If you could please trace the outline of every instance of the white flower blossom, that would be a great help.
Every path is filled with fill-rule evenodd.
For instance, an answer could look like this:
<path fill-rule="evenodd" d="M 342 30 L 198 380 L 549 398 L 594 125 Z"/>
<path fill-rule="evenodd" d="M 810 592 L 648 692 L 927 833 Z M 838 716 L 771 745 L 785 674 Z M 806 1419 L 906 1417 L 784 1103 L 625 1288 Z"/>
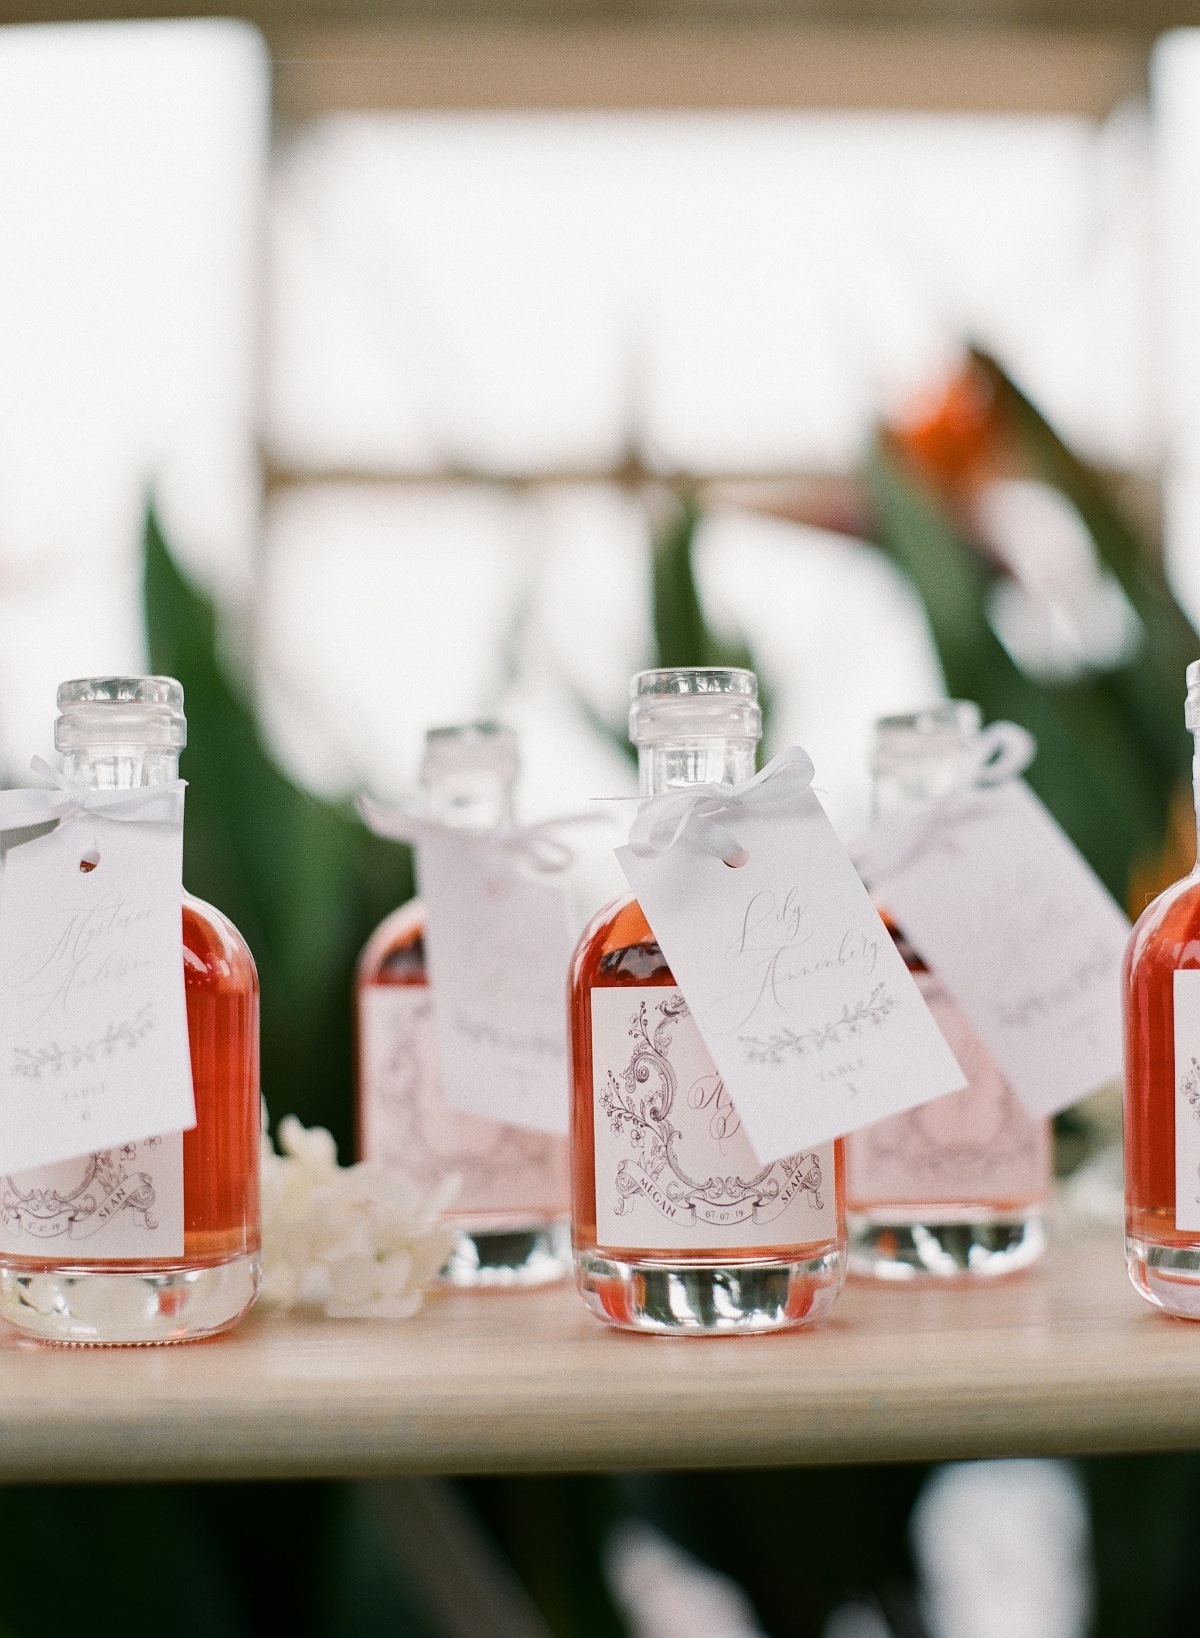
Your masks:
<path fill-rule="evenodd" d="M 295 1116 L 288 1116 L 279 1124 L 280 1155 L 264 1129 L 261 1158 L 263 1257 L 262 1301 L 287 1311 L 298 1304 L 317 1305 L 334 1318 L 407 1318 L 420 1308 L 423 1292 L 447 1260 L 453 1245 L 452 1230 L 440 1219 L 457 1194 L 461 1180 L 454 1174 L 427 1194 L 387 1167 L 370 1161 L 340 1168 L 334 1138 L 323 1128 L 306 1129 Z"/>

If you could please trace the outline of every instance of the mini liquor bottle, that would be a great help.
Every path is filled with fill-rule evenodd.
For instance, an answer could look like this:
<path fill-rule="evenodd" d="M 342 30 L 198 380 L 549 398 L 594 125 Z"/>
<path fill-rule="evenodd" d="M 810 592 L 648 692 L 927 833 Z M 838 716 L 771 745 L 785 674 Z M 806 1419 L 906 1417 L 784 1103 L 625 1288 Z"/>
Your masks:
<path fill-rule="evenodd" d="M 260 1274 L 259 1159 L 260 1155 L 259 1006 L 257 971 L 245 940 L 220 912 L 185 892 L 182 904 L 184 986 L 197 1124 L 184 1134 L 170 1134 L 0 1179 L 0 1316 L 33 1338 L 64 1344 L 157 1344 L 205 1337 L 233 1327 L 255 1300 Z M 186 735 L 182 687 L 167 677 L 85 679 L 60 686 L 55 738 L 68 780 L 92 788 L 122 789 L 174 781 Z"/>
<path fill-rule="evenodd" d="M 827 1310 L 840 1288 L 846 1268 L 841 1140 L 766 1166 L 759 1163 L 648 922 L 635 899 L 626 896 L 595 917 L 576 948 L 569 985 L 574 1086 L 572 1104 L 572 1228 L 577 1284 L 588 1307 L 602 1319 L 626 1328 L 669 1334 L 758 1332 L 812 1322 Z M 709 781 L 741 783 L 753 776 L 761 724 L 754 673 L 737 669 L 678 668 L 640 673 L 631 684 L 630 737 L 638 749 L 642 795 Z"/>
<path fill-rule="evenodd" d="M 852 1133 L 846 1138 L 847 1204 L 850 1272 L 899 1282 L 924 1277 L 989 1277 L 1026 1267 L 1041 1255 L 1045 1242 L 1042 1212 L 1050 1186 L 1052 1151 L 1050 1124 L 1029 1116 L 971 1026 L 884 909 L 884 920 L 968 1081 L 966 1087 Z M 884 718 L 877 723 L 874 756 L 875 814 L 937 798 L 957 782 L 981 721 L 977 705 L 953 702 L 911 714 Z"/>
<path fill-rule="evenodd" d="M 1126 1262 L 1133 1284 L 1144 1297 L 1174 1315 L 1200 1320 L 1200 864 L 1156 898 L 1136 921 L 1127 948 L 1124 973 L 1125 1070 L 1124 1115 Z M 1200 732 L 1200 661 L 1187 666 L 1186 724 L 1193 734 Z M 1200 808 L 1200 741 L 1193 767 Z"/>
<path fill-rule="evenodd" d="M 454 1173 L 461 1186 L 447 1217 L 456 1231 L 455 1246 L 441 1279 L 456 1286 L 529 1286 L 562 1278 L 569 1269 L 567 1140 L 450 1110 L 445 1104 L 438 1060 L 433 1003 L 425 962 L 423 906 L 415 899 L 388 916 L 365 945 L 357 972 L 358 1079 L 358 1146 L 360 1157 L 387 1164 L 427 1191 Z M 431 730 L 427 735 L 421 777 L 429 816 L 451 826 L 484 831 L 512 824 L 514 790 L 519 766 L 516 734 L 496 724 L 484 722 Z"/>

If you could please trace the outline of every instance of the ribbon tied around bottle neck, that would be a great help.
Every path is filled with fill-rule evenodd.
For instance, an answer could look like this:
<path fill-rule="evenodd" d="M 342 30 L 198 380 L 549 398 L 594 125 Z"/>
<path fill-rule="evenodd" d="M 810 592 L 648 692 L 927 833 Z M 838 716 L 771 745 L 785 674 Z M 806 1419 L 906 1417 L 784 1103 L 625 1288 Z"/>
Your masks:
<path fill-rule="evenodd" d="M 738 785 L 710 782 L 668 789 L 644 800 L 630 830 L 629 848 L 640 859 L 662 855 L 683 839 L 735 869 L 748 863 L 749 852 L 731 827 L 740 815 L 782 813 L 816 800 L 810 793 L 815 768 L 809 755 L 800 747 L 792 747 L 778 754 L 756 776 Z"/>
<path fill-rule="evenodd" d="M 177 824 L 182 821 L 182 797 L 187 781 L 176 779 L 151 785 L 114 788 L 87 787 L 72 781 L 41 758 L 33 757 L 30 770 L 47 782 L 49 788 L 33 787 L 0 791 L 0 834 L 73 819 L 105 818 L 109 820 Z M 94 869 L 100 859 L 94 830 L 83 833 L 81 869 Z"/>
<path fill-rule="evenodd" d="M 869 888 L 911 865 L 929 848 L 946 840 L 955 825 L 970 816 L 967 801 L 972 793 L 997 787 L 1021 776 L 1036 756 L 1037 742 L 1031 734 L 1015 723 L 998 720 L 975 735 L 956 780 L 935 798 L 920 803 L 887 811 L 847 847 L 851 857 Z"/>
<path fill-rule="evenodd" d="M 481 842 L 537 874 L 548 875 L 562 873 L 575 863 L 578 853 L 559 833 L 564 829 L 582 824 L 599 822 L 602 816 L 592 812 L 569 814 L 524 826 L 505 826 L 481 831 L 453 826 L 427 816 L 387 807 L 361 795 L 355 804 L 362 819 L 375 834 L 390 840 L 415 846 L 428 837 L 451 835 Z"/>

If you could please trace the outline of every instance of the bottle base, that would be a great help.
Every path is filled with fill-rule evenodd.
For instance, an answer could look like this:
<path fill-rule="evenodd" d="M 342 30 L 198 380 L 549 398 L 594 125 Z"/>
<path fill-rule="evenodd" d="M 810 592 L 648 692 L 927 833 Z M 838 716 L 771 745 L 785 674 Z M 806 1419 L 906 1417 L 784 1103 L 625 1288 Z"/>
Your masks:
<path fill-rule="evenodd" d="M 811 1324 L 827 1313 L 843 1283 L 847 1257 L 842 1247 L 834 1246 L 809 1258 L 727 1265 L 671 1264 L 648 1260 L 625 1261 L 596 1252 L 579 1252 L 575 1258 L 576 1281 L 586 1307 L 601 1320 L 625 1329 L 670 1336 L 766 1333 Z"/>
<path fill-rule="evenodd" d="M 571 1266 L 569 1223 L 563 1218 L 521 1229 L 456 1231 L 454 1249 L 439 1275 L 439 1284 L 456 1288 L 531 1288 L 554 1283 L 565 1278 Z"/>
<path fill-rule="evenodd" d="M 0 1317 L 27 1337 L 46 1343 L 67 1346 L 154 1346 L 198 1340 L 232 1329 L 251 1307 L 259 1289 L 262 1265 L 256 1252 L 214 1265 L 171 1269 L 62 1269 L 32 1271 L 24 1267 L 0 1265 Z"/>
<path fill-rule="evenodd" d="M 1200 1244 L 1190 1247 L 1153 1242 L 1126 1234 L 1125 1240 L 1126 1265 L 1132 1284 L 1141 1296 L 1166 1312 L 1183 1319 L 1200 1320 Z"/>
<path fill-rule="evenodd" d="M 849 1272 L 856 1277 L 896 1283 L 947 1280 L 988 1280 L 1022 1271 L 1040 1259 L 1047 1245 L 1041 1210 L 964 1215 L 956 1213 L 942 1221 L 932 1209 L 917 1207 L 907 1209 L 885 1208 L 847 1215 Z"/>

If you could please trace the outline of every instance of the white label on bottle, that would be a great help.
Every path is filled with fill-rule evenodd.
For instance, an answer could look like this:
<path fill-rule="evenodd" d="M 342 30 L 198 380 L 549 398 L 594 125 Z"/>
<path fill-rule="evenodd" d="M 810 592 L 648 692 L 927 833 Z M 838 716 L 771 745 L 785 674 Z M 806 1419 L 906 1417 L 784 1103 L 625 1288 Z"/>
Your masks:
<path fill-rule="evenodd" d="M 558 880 L 525 872 L 511 851 L 482 834 L 445 829 L 417 840 L 417 873 L 427 918 L 425 939 L 446 1103 L 452 1110 L 564 1137 L 568 1129 L 568 1069 L 565 1006 L 566 977 L 574 942 L 564 892 Z"/>
<path fill-rule="evenodd" d="M 1182 1231 L 1200 1231 L 1200 968 L 1174 971 L 1173 988 L 1175 1086 L 1175 1227 Z"/>
<path fill-rule="evenodd" d="M 0 875 L 0 1173 L 16 1172 L 192 1128 L 195 1117 L 183 970 L 181 877 L 183 809 L 181 788 L 176 794 L 177 821 L 117 820 L 93 814 L 64 820 L 50 833 L 5 847 Z M 80 869 L 96 855 L 95 868 Z"/>
<path fill-rule="evenodd" d="M 432 1190 L 452 1173 L 462 1180 L 451 1210 L 457 1218 L 496 1213 L 534 1218 L 560 1216 L 569 1208 L 565 1140 L 456 1113 L 447 1107 L 442 1091 L 432 993 L 427 985 L 370 984 L 359 990 L 361 1099 L 360 1114 L 362 1156 L 388 1165 L 424 1190 Z"/>
<path fill-rule="evenodd" d="M 944 815 L 898 866 L 873 876 L 865 866 L 869 884 L 966 1016 L 1029 1111 L 1037 1117 L 1057 1113 L 1120 1075 L 1122 1060 L 1120 971 L 1130 928 L 1126 918 L 1048 811 L 1023 781 L 1014 778 L 992 789 L 970 789 L 946 806 Z M 887 838 L 891 824 L 913 824 L 911 811 L 897 819 L 885 814 L 859 846 L 869 862 L 875 837 Z"/>
<path fill-rule="evenodd" d="M 1045 1198 L 1050 1178 L 1050 1138 L 1048 1122 L 1029 1116 L 960 1010 L 951 1002 L 935 974 L 915 974 L 922 995 L 970 1081 L 967 1087 L 851 1135 L 847 1141 L 847 1205 L 851 1209 L 893 1204 L 947 1205 L 1026 1205 Z"/>
<path fill-rule="evenodd" d="M 811 1245 L 836 1238 L 837 1217 L 834 1145 L 830 1142 L 766 1165 L 760 1164 L 680 990 L 669 987 L 606 987 L 591 991 L 597 1239 L 602 1249 L 705 1249 Z"/>
<path fill-rule="evenodd" d="M 664 853 L 643 859 L 624 846 L 616 855 L 681 988 L 758 1157 L 765 1162 L 783 1158 L 962 1086 L 966 1081 L 815 795 L 808 790 L 783 812 L 746 804 L 729 823 L 749 858 L 735 869 L 681 837 Z"/>
<path fill-rule="evenodd" d="M 50 1258 L 60 1263 L 72 1261 L 180 1259 L 184 1253 L 183 1134 L 176 1132 L 0 1178 L 0 1257 Z"/>

